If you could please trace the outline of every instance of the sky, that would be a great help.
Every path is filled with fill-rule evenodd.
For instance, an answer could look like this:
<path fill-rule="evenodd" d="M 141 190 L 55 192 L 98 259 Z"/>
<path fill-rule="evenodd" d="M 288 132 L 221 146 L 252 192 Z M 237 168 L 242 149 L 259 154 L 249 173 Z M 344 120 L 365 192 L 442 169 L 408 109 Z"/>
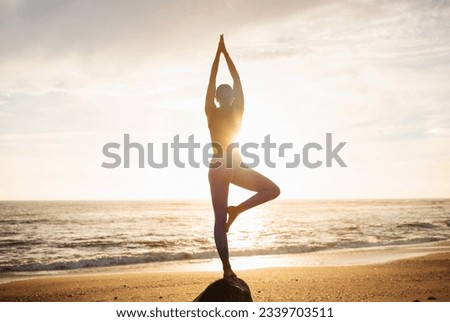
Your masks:
<path fill-rule="evenodd" d="M 125 133 L 148 150 L 147 143 L 153 143 L 156 158 L 161 157 L 161 144 L 170 143 L 177 134 L 183 142 L 191 135 L 203 146 L 210 139 L 203 105 L 211 67 L 220 35 L 224 34 L 226 46 L 239 72 L 245 96 L 245 111 L 238 142 L 262 142 L 267 134 L 277 144 L 292 143 L 293 149 L 287 156 L 302 152 L 303 145 L 313 142 L 320 144 L 324 150 L 309 153 L 312 160 L 325 160 L 325 134 L 333 133 L 333 145 L 346 142 L 339 154 L 348 167 L 341 167 L 335 162 L 329 167 L 307 168 L 302 164 L 294 168 L 286 168 L 286 159 L 276 158 L 275 169 L 262 164 L 256 169 L 278 184 L 284 199 L 373 198 L 450 198 L 450 34 L 450 3 L 446 1 L 236 1 L 130 1 L 0 0 L 0 200 L 57 199 L 210 199 L 206 166 L 175 168 L 170 152 L 168 168 L 138 167 L 136 150 L 131 154 L 131 168 L 105 169 L 101 163 L 112 161 L 103 154 L 103 145 L 113 142 L 123 145 Z M 217 84 L 233 82 L 221 57 Z M 230 198 L 238 201 L 250 193 L 233 186 Z"/>

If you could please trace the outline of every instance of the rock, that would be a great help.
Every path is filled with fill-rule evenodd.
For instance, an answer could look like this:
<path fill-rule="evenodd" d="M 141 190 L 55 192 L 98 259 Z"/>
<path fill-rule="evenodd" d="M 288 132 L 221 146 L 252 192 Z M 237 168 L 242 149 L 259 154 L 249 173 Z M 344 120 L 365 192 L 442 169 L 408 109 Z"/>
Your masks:
<path fill-rule="evenodd" d="M 438 299 L 432 296 L 431 296 L 427 298 L 429 299 L 427 300 L 436 300 Z"/>
<path fill-rule="evenodd" d="M 246 282 L 241 279 L 236 277 L 226 278 L 217 280 L 209 285 L 200 295 L 195 298 L 194 302 L 253 302 L 251 294 L 250 289 Z"/>

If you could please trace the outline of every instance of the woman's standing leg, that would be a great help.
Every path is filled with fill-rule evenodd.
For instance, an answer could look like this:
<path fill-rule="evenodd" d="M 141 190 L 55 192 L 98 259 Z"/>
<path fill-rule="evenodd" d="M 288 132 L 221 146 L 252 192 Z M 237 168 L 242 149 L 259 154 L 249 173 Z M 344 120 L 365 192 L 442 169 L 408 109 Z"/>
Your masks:
<path fill-rule="evenodd" d="M 225 230 L 225 226 L 227 219 L 228 193 L 229 191 L 229 179 L 232 173 L 232 169 L 221 168 L 209 169 L 209 178 L 211 194 L 215 218 L 214 231 L 214 236 L 216 247 L 223 265 L 224 277 L 236 276 L 232 270 L 229 260 L 228 240 Z"/>

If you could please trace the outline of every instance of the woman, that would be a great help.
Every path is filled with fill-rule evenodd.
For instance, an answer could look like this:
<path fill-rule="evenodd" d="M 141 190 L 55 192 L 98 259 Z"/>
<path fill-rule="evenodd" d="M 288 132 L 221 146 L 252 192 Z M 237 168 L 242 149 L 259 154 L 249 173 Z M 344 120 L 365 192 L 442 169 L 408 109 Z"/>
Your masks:
<path fill-rule="evenodd" d="M 210 184 L 211 194 L 215 217 L 214 236 L 217 249 L 223 266 L 224 278 L 236 276 L 231 267 L 229 260 L 227 233 L 231 225 L 238 215 L 247 210 L 277 197 L 280 193 L 279 187 L 269 179 L 241 163 L 241 156 L 236 149 L 228 149 L 240 127 L 244 108 L 244 100 L 242 88 L 238 72 L 225 47 L 223 35 L 221 35 L 215 59 L 212 66 L 209 84 L 206 97 L 205 107 L 212 143 L 215 149 L 208 176 Z M 257 193 L 237 206 L 228 206 L 228 195 L 230 183 Z M 224 56 L 233 80 L 233 88 L 227 84 L 222 84 L 216 89 L 216 79 L 221 52 Z M 214 99 L 218 101 L 219 107 L 216 106 Z"/>

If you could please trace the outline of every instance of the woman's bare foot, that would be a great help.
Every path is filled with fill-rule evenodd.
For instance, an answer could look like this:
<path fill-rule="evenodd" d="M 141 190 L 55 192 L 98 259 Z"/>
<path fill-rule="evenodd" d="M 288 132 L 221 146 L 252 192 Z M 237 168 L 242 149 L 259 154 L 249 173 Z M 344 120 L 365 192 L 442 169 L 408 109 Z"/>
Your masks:
<path fill-rule="evenodd" d="M 228 278 L 233 278 L 238 276 L 233 272 L 231 268 L 224 270 L 223 278 L 225 279 Z"/>
<path fill-rule="evenodd" d="M 229 233 L 228 232 L 231 225 L 237 217 L 239 214 L 237 207 L 233 206 L 229 206 L 227 209 L 228 215 L 228 219 L 225 225 L 225 232 Z"/>

